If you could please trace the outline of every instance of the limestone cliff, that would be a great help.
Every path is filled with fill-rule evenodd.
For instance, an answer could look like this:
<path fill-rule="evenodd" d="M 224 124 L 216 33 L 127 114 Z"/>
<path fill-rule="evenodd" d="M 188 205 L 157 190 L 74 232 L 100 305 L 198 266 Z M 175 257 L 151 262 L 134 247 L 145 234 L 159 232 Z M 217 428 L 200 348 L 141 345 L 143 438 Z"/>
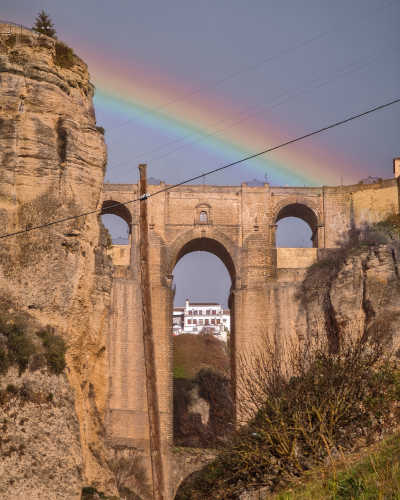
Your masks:
<path fill-rule="evenodd" d="M 55 40 L 45 36 L 36 36 L 27 31 L 20 34 L 0 35 L 0 220 L 1 234 L 11 233 L 96 209 L 98 204 L 106 166 L 107 154 L 103 136 L 97 132 L 92 97 L 94 93 L 86 64 L 75 56 L 69 70 L 55 65 Z M 71 426 L 66 423 L 73 415 L 65 415 L 65 424 L 47 426 L 51 442 L 59 437 L 76 448 L 75 438 L 80 439 L 82 459 L 81 478 L 76 479 L 76 492 L 84 482 L 106 491 L 117 491 L 107 485 L 111 480 L 111 475 L 104 461 L 102 420 L 104 416 L 107 394 L 106 328 L 110 288 L 110 270 L 104 249 L 105 239 L 99 216 L 94 214 L 0 240 L 0 293 L 22 310 L 26 310 L 41 325 L 51 325 L 62 334 L 68 344 L 66 373 L 79 424 Z M 26 480 L 20 474 L 7 494 L 8 499 L 21 498 L 18 493 Z M 53 494 L 42 498 L 75 498 Z M 65 391 L 69 391 L 66 382 L 60 381 Z M 67 405 L 63 409 L 68 413 L 71 407 Z M 64 479 L 55 474 L 57 482 Z M 41 385 L 39 378 L 32 384 Z M 64 481 L 71 481 L 65 474 Z"/>
<path fill-rule="evenodd" d="M 395 347 L 400 339 L 400 253 L 397 245 L 388 244 L 350 253 L 337 270 L 332 269 L 328 261 L 325 266 L 323 261 L 309 271 L 301 286 L 300 299 L 300 307 L 296 323 L 297 333 L 301 339 L 315 331 L 322 331 L 326 330 L 330 333 L 339 334 L 344 331 L 353 334 L 364 334 L 369 332 L 385 330 L 391 334 Z"/>

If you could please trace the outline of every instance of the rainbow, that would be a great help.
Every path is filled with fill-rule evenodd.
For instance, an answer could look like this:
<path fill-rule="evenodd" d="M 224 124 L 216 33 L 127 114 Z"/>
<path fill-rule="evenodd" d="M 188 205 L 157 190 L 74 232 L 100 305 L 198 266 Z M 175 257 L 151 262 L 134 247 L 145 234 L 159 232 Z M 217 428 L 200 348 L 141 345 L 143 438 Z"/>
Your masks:
<path fill-rule="evenodd" d="M 265 106 L 223 122 L 198 134 L 197 131 L 243 111 L 249 106 L 230 101 L 220 94 L 220 87 L 216 86 L 175 103 L 106 133 L 106 142 L 113 142 L 118 134 L 125 142 L 133 132 L 144 135 L 153 144 L 162 145 L 193 133 L 190 137 L 167 147 L 143 156 L 137 160 L 117 168 L 109 164 L 106 178 L 113 182 L 120 182 L 119 174 L 136 168 L 137 163 L 148 162 L 150 174 L 153 162 L 162 162 L 161 156 L 168 152 L 181 147 L 204 136 L 222 129 L 252 114 L 269 107 L 279 101 L 272 102 Z M 86 50 L 85 59 L 89 64 L 91 79 L 96 85 L 94 101 L 97 114 L 101 114 L 108 124 L 101 123 L 107 130 L 111 128 L 192 92 L 197 89 L 192 82 L 183 82 L 165 75 L 158 74 L 144 65 L 128 68 L 110 55 L 104 55 L 100 58 L 98 53 Z M 250 180 L 256 177 L 263 182 L 266 171 L 274 180 L 274 185 L 340 185 L 340 174 L 346 172 L 346 185 L 357 181 L 363 177 L 362 165 L 356 165 L 351 159 L 342 157 L 336 152 L 316 146 L 316 139 L 306 139 L 293 146 L 289 146 L 239 165 L 235 177 L 240 177 L 242 181 Z M 267 112 L 186 147 L 166 158 L 176 158 L 180 153 L 185 153 L 186 164 L 190 157 L 202 158 L 207 163 L 207 169 L 212 169 L 280 144 L 314 130 L 301 130 L 279 123 L 272 112 Z M 144 147 L 144 151 L 132 151 L 131 156 L 126 150 L 127 160 L 149 150 Z M 232 176 L 227 174 L 227 184 L 231 183 Z M 165 177 L 166 182 L 174 181 Z M 186 171 L 185 177 L 192 175 Z M 330 125 L 323 122 L 321 126 Z"/>

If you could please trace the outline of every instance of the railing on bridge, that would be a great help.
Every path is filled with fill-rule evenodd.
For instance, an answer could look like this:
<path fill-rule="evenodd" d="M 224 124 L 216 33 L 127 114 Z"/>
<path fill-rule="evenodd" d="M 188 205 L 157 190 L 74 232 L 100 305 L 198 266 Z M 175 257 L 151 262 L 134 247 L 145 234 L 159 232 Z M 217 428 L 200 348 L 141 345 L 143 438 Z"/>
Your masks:
<path fill-rule="evenodd" d="M 254 181 L 250 181 L 246 183 L 248 187 L 260 187 L 264 186 L 264 183 L 256 179 L 252 180 Z"/>
<path fill-rule="evenodd" d="M 147 180 L 147 184 L 150 185 L 160 185 L 161 183 L 161 181 L 156 179 L 152 177 L 151 177 Z"/>
<path fill-rule="evenodd" d="M 24 30 L 30 31 L 34 36 L 40 36 L 40 33 L 35 30 L 19 24 L 7 21 L 4 21 L 0 20 L 0 25 L 4 25 L 10 27 L 9 31 L 5 32 L 0 32 L 0 34 L 11 34 L 19 32 L 15 29 L 18 28 L 21 34 L 22 34 L 23 29 Z"/>
<path fill-rule="evenodd" d="M 112 240 L 112 244 L 115 245 L 129 245 L 129 238 L 117 237 L 119 238 L 113 238 Z"/>

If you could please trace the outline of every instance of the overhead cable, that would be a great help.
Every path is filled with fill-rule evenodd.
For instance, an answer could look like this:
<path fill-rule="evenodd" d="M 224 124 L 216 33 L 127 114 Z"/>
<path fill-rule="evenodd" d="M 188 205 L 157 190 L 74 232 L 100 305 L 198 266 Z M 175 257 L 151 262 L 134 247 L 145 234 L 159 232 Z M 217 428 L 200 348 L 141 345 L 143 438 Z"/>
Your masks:
<path fill-rule="evenodd" d="M 400 102 L 400 98 L 393 101 L 367 111 L 323 128 L 274 147 L 239 160 L 194 177 L 173 185 L 167 187 L 149 195 L 147 198 L 152 197 L 180 186 L 212 174 L 232 166 L 246 161 L 299 141 L 348 122 Z M 117 207 L 140 201 L 140 197 L 129 201 L 110 206 L 105 209 L 98 209 L 44 224 L 12 233 L 1 235 L 0 238 L 1 239 L 25 233 L 82 217 L 96 213 L 104 212 Z"/>
<path fill-rule="evenodd" d="M 282 94 L 257 105 L 240 112 L 197 131 L 170 142 L 164 145 L 125 161 L 107 169 L 107 173 L 111 170 L 135 160 L 153 152 L 157 151 L 191 136 L 206 130 L 221 123 L 252 110 L 265 104 L 313 83 L 355 64 L 400 44 L 397 43 L 384 49 L 343 67 L 295 88 Z M 147 162 L 148 164 L 153 162 L 175 152 L 206 139 L 266 112 L 282 105 L 299 97 L 341 78 L 391 55 L 399 51 L 399 48 L 383 56 L 330 80 L 279 103 L 252 115 L 214 132 L 164 154 Z M 106 180 L 110 181 L 133 170 L 129 169 Z"/>
<path fill-rule="evenodd" d="M 387 8 L 399 2 L 400 0 L 395 0 L 395 1 L 360 17 L 355 19 L 329 31 L 291 48 L 262 61 L 212 83 L 167 103 L 119 124 L 106 130 L 106 132 L 110 131 L 131 122 L 153 113 L 189 97 L 230 79 L 234 77 L 282 56 L 323 37 L 352 24 L 360 20 Z"/>

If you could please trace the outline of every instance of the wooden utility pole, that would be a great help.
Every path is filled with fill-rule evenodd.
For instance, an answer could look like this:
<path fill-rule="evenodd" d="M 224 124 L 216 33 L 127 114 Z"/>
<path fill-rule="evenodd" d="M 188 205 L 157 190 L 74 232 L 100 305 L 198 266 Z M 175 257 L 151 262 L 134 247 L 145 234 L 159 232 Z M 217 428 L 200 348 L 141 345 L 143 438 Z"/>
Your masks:
<path fill-rule="evenodd" d="M 154 500 L 166 500 L 162 455 L 161 452 L 161 439 L 160 420 L 157 389 L 157 380 L 154 343 L 153 334 L 152 311 L 149 262 L 149 246 L 147 212 L 147 164 L 139 164 L 140 176 L 140 251 L 141 273 L 141 283 L 143 327 L 144 355 L 145 359 L 147 396 L 149 423 L 149 430 L 153 485 L 153 494 Z"/>

